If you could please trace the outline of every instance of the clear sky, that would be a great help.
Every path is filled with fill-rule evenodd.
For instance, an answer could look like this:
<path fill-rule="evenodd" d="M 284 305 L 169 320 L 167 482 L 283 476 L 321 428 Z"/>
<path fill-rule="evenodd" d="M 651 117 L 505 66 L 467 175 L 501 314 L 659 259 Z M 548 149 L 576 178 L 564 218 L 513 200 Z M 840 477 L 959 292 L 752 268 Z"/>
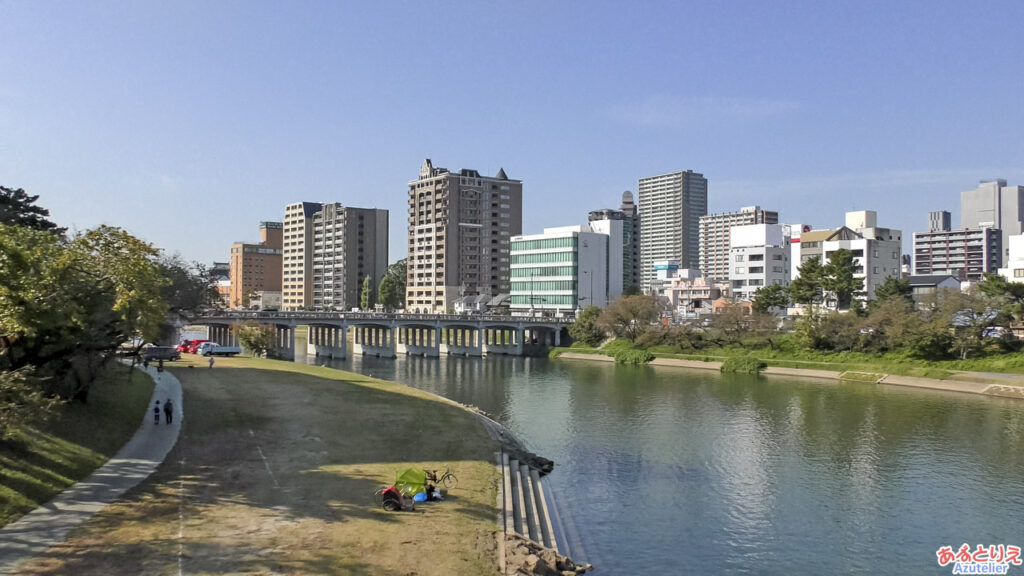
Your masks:
<path fill-rule="evenodd" d="M 753 204 L 780 211 L 781 221 L 834 228 L 850 209 L 876 209 L 880 226 L 902 228 L 906 237 L 926 228 L 928 210 L 947 209 L 959 223 L 959 193 L 990 177 L 1024 185 L 1024 2 L 919 1 L 795 2 L 451 2 L 0 1 L 0 184 L 37 194 L 59 224 L 84 229 L 103 223 L 120 226 L 166 250 L 200 262 L 227 261 L 232 241 L 257 239 L 259 220 L 281 220 L 288 202 L 315 201 L 391 210 L 390 261 L 405 257 L 407 188 L 425 157 L 448 169 L 472 168 L 492 176 L 500 167 L 524 184 L 524 234 L 584 221 L 589 210 L 617 206 L 622 190 L 635 190 L 640 177 L 693 168 L 709 178 L 709 209 L 718 213 Z"/>

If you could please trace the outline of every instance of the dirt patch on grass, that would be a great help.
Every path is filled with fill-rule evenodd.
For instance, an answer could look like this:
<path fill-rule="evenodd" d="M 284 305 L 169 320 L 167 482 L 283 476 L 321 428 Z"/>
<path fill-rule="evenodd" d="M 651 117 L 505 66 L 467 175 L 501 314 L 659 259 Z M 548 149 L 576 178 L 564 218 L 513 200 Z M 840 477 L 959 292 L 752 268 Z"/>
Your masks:
<path fill-rule="evenodd" d="M 333 370 L 264 360 L 219 358 L 215 367 L 174 368 L 184 387 L 184 418 L 181 440 L 152 478 L 78 530 L 69 541 L 22 567 L 22 574 L 178 574 L 241 574 L 481 575 L 498 573 L 494 543 L 498 513 L 495 502 L 500 476 L 493 462 L 494 446 L 478 418 L 454 406 L 434 401 L 415 390 Z M 375 507 L 373 493 L 379 486 L 393 482 L 396 473 L 409 467 L 440 468 L 448 464 L 460 479 L 445 501 L 418 504 L 413 512 L 387 512 Z"/>

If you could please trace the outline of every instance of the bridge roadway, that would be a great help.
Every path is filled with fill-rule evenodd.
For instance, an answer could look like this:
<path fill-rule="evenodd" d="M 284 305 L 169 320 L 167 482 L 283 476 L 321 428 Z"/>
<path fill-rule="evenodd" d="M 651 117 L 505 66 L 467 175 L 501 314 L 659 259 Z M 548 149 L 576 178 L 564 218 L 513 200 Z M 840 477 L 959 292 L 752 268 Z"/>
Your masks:
<path fill-rule="evenodd" d="M 348 331 L 352 330 L 352 354 L 394 358 L 401 354 L 431 357 L 439 357 L 443 354 L 473 356 L 492 354 L 523 355 L 541 346 L 559 346 L 569 341 L 567 329 L 572 319 L 541 317 L 353 312 L 320 312 L 304 311 L 282 312 L 218 311 L 196 318 L 191 324 L 208 326 L 211 340 L 224 345 L 239 345 L 235 330 L 238 325 L 254 322 L 275 328 L 275 353 L 278 358 L 295 359 L 295 328 L 301 325 L 308 325 L 307 354 L 335 358 L 345 358 L 348 354 Z"/>

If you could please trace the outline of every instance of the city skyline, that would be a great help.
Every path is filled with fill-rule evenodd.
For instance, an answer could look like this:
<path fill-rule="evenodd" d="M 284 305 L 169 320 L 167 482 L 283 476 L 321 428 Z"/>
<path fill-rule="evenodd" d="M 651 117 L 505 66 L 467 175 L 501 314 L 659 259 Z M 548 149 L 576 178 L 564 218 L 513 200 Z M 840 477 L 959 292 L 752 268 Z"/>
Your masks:
<path fill-rule="evenodd" d="M 880 220 L 906 234 L 927 230 L 927 213 L 945 209 L 959 222 L 960 193 L 996 177 L 1024 184 L 1023 109 L 1004 79 L 1020 77 L 1023 42 L 1011 27 L 1024 13 L 1016 2 L 978 4 L 817 6 L 812 4 L 705 6 L 643 5 L 624 11 L 617 4 L 490 6 L 439 4 L 428 7 L 305 5 L 300 9 L 275 5 L 137 4 L 123 5 L 7 3 L 0 6 L 0 29 L 11 48 L 0 55 L 0 185 L 28 190 L 63 225 L 83 230 L 104 223 L 120 226 L 171 253 L 205 263 L 228 260 L 231 243 L 253 240 L 256 223 L 282 220 L 284 205 L 301 200 L 389 210 L 391 262 L 406 255 L 407 185 L 426 156 L 453 170 L 475 169 L 490 177 L 502 168 L 524 182 L 523 234 L 539 233 L 544 228 L 586 223 L 588 211 L 616 207 L 623 190 L 637 194 L 638 179 L 690 169 L 707 176 L 709 214 L 758 204 L 779 211 L 780 221 L 835 228 L 848 210 L 876 210 Z M 423 35 L 424 31 L 452 27 L 461 33 Z"/>

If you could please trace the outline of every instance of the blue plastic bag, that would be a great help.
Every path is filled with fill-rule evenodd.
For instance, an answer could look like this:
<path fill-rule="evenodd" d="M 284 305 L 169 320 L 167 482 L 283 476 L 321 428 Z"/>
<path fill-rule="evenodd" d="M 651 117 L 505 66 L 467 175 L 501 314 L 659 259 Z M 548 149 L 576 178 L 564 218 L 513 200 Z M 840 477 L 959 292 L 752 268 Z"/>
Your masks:
<path fill-rule="evenodd" d="M 427 500 L 427 496 L 425 492 L 418 492 L 420 493 L 416 493 L 413 497 L 414 502 L 424 502 Z"/>

